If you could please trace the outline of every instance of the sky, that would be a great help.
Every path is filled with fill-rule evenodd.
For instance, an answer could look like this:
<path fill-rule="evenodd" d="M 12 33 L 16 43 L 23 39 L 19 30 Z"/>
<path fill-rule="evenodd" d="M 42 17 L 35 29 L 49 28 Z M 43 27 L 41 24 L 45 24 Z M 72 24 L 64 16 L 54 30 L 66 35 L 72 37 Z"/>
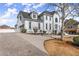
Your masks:
<path fill-rule="evenodd" d="M 30 12 L 30 11 L 34 10 L 39 14 L 44 11 L 47 10 L 47 11 L 51 11 L 55 10 L 55 7 L 51 6 L 49 6 L 45 3 L 0 3 L 0 25 L 4 25 L 4 24 L 14 27 L 14 26 L 16 23 L 17 19 L 17 15 L 19 12 L 20 11 Z"/>
<path fill-rule="evenodd" d="M 17 19 L 17 15 L 19 12 L 20 11 L 30 12 L 30 11 L 34 10 L 38 12 L 38 14 L 39 14 L 44 11 L 46 10 L 51 11 L 52 11 L 54 7 L 50 6 L 49 8 L 46 3 L 0 3 L 0 25 L 4 25 L 5 24 L 10 26 L 14 26 L 16 23 Z"/>

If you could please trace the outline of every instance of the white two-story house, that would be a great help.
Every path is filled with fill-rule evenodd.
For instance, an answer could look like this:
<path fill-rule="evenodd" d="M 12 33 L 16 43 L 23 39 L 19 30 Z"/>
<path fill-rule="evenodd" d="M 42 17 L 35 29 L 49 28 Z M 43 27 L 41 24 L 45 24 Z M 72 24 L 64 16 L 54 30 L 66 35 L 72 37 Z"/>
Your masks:
<path fill-rule="evenodd" d="M 50 34 L 54 33 L 52 34 L 57 34 L 61 32 L 61 21 L 60 17 L 58 13 L 54 11 L 52 12 L 45 11 L 38 15 L 38 13 L 34 11 L 33 11 L 29 13 L 21 11 L 20 11 L 18 15 L 17 14 L 17 18 L 16 31 L 19 32 L 20 32 L 22 27 L 24 27 L 27 31 L 27 33 L 34 33 L 34 29 L 33 31 L 34 28 L 38 28 L 37 34 L 38 33 L 43 33 L 43 31 L 46 31 L 46 33 Z"/>

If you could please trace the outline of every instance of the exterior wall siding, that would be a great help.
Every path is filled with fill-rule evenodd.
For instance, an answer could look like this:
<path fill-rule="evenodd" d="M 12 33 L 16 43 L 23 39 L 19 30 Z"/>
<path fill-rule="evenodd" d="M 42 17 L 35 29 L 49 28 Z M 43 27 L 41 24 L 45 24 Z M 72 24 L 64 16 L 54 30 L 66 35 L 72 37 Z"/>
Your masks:
<path fill-rule="evenodd" d="M 27 33 L 34 33 L 34 32 L 33 28 L 36 27 L 38 28 L 38 24 L 39 22 L 29 21 L 25 21 L 25 29 L 27 29 Z M 43 23 L 40 22 L 40 29 L 39 28 L 37 33 L 40 33 L 40 30 L 44 30 L 43 29 Z M 29 22 L 31 22 L 31 30 L 29 27 Z"/>
<path fill-rule="evenodd" d="M 20 28 L 20 26 L 23 24 L 22 21 L 20 21 L 23 20 L 23 16 L 20 14 L 19 16 L 18 14 L 17 23 L 17 30 L 15 31 L 20 32 L 21 31 Z M 21 15 L 22 19 L 20 20 L 20 17 Z"/>
<path fill-rule="evenodd" d="M 54 20 L 53 19 L 54 25 L 54 30 L 57 30 L 57 34 L 61 31 L 61 19 L 59 19 L 59 15 L 58 14 L 54 14 L 53 18 Z M 57 17 L 58 21 L 58 22 L 55 21 Z M 57 29 L 55 27 L 56 23 L 57 25 Z"/>

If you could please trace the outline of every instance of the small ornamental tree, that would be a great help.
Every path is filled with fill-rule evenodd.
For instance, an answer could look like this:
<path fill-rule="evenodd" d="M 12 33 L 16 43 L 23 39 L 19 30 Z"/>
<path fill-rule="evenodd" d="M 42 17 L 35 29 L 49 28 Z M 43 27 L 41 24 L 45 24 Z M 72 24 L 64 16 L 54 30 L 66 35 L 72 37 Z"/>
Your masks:
<path fill-rule="evenodd" d="M 73 38 L 73 42 L 74 44 L 79 46 L 79 36 Z"/>
<path fill-rule="evenodd" d="M 24 28 L 22 28 L 21 31 L 22 33 L 26 33 L 27 30 Z"/>
<path fill-rule="evenodd" d="M 37 33 L 38 29 L 39 28 L 35 27 L 33 28 L 35 35 Z"/>

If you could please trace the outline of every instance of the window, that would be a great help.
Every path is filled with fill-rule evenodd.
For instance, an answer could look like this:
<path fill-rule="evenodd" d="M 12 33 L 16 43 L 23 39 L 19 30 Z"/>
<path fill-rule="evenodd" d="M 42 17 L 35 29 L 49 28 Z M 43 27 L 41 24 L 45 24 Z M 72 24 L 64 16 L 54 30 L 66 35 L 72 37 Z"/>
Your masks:
<path fill-rule="evenodd" d="M 57 29 L 57 24 L 55 24 L 55 29 Z"/>
<path fill-rule="evenodd" d="M 59 29 L 61 29 L 60 25 L 59 24 Z"/>
<path fill-rule="evenodd" d="M 34 13 L 33 18 L 36 18 L 36 15 Z"/>
<path fill-rule="evenodd" d="M 61 22 L 60 18 L 59 21 L 60 22 Z"/>
<path fill-rule="evenodd" d="M 46 19 L 47 21 L 47 17 L 46 15 Z"/>
<path fill-rule="evenodd" d="M 21 15 L 20 17 L 20 22 L 21 20 Z"/>
<path fill-rule="evenodd" d="M 49 26 L 51 31 L 51 24 Z"/>
<path fill-rule="evenodd" d="M 46 30 L 47 28 L 47 23 L 46 25 Z"/>
<path fill-rule="evenodd" d="M 38 27 L 40 30 L 40 23 L 38 23 Z"/>
<path fill-rule="evenodd" d="M 67 27 L 69 28 L 73 28 L 73 26 L 71 25 L 69 26 Z"/>
<path fill-rule="evenodd" d="M 55 30 L 55 34 L 57 34 L 57 30 Z"/>
<path fill-rule="evenodd" d="M 29 22 L 29 29 L 31 29 L 31 22 Z"/>
<path fill-rule="evenodd" d="M 55 22 L 58 22 L 58 20 L 59 19 L 55 18 Z"/>
<path fill-rule="evenodd" d="M 52 18 L 50 16 L 50 22 Z"/>
<path fill-rule="evenodd" d="M 73 26 L 69 27 L 72 28 L 72 27 Z"/>

